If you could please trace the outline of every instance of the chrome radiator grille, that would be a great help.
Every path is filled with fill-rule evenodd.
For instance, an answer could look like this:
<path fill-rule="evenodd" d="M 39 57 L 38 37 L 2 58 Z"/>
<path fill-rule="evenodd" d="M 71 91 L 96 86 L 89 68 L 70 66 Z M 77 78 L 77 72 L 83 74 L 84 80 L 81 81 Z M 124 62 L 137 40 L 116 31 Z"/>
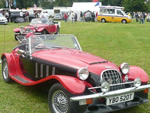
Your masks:
<path fill-rule="evenodd" d="M 118 85 L 112 86 L 110 88 L 111 92 L 112 91 L 125 88 L 125 85 L 119 85 L 120 84 L 118 83 L 122 83 L 122 78 L 120 74 L 117 70 L 107 70 L 103 72 L 101 76 L 101 78 L 102 82 L 106 81 L 107 82 L 111 85 L 115 84 L 119 84 Z"/>

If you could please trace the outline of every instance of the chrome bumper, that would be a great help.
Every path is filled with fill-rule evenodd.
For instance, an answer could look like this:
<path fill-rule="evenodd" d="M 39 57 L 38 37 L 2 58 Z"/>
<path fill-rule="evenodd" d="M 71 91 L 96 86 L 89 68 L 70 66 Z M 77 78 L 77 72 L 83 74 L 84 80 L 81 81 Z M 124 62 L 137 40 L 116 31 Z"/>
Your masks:
<path fill-rule="evenodd" d="M 118 90 L 114 91 L 112 91 L 104 93 L 98 93 L 87 95 L 85 95 L 73 97 L 70 98 L 70 101 L 79 101 L 85 99 L 89 99 L 100 98 L 112 96 L 124 94 L 128 93 L 132 93 L 144 90 L 148 88 L 150 88 L 150 84 L 146 85 L 143 85 L 137 88 L 135 87 L 123 89 Z"/>

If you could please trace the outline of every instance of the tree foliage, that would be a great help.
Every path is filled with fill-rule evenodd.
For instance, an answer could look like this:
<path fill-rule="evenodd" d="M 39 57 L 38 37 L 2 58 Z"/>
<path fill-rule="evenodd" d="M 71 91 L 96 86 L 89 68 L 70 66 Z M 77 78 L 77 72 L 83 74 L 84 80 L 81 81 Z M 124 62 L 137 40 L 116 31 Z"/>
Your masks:
<path fill-rule="evenodd" d="M 147 12 L 148 10 L 148 6 L 145 0 L 124 0 L 123 5 L 124 6 L 126 11 L 135 12 L 139 11 L 143 12 Z"/>
<path fill-rule="evenodd" d="M 22 8 L 33 7 L 35 3 L 36 4 L 38 8 L 39 6 L 46 9 L 51 9 L 55 6 L 66 7 L 71 7 L 74 1 L 75 2 L 92 2 L 92 0 L 16 0 L 17 4 L 17 8 Z M 104 5 L 117 6 L 121 6 L 125 7 L 126 12 L 127 11 L 134 12 L 139 11 L 146 12 L 150 11 L 150 0 L 98 0 Z M 0 8 L 5 8 L 6 4 L 5 6 L 5 2 L 4 0 L 0 0 Z M 12 4 L 12 8 L 16 8 L 13 6 Z M 13 3 L 14 0 L 12 0 Z"/>

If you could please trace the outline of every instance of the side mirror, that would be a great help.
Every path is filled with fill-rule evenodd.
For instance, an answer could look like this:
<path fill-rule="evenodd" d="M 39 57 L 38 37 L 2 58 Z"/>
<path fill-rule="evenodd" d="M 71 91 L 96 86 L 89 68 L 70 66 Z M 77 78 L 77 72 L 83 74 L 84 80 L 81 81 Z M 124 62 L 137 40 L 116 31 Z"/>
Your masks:
<path fill-rule="evenodd" d="M 16 52 L 19 54 L 24 54 L 25 52 L 25 51 L 20 49 Z"/>

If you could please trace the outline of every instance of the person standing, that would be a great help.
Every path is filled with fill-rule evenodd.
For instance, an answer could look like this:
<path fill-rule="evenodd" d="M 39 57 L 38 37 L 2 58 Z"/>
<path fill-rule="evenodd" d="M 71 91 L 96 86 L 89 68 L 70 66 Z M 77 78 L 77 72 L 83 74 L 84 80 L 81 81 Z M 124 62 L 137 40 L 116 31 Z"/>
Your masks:
<path fill-rule="evenodd" d="M 71 15 L 72 22 L 73 24 L 74 18 L 74 12 L 72 11 L 70 15 Z"/>
<path fill-rule="evenodd" d="M 140 25 L 141 23 L 144 24 L 144 16 L 142 12 L 140 12 Z"/>
<path fill-rule="evenodd" d="M 64 15 L 64 19 L 66 23 L 67 22 L 68 16 L 66 12 Z"/>
<path fill-rule="evenodd" d="M 75 18 L 75 22 L 77 22 L 77 13 L 75 13 L 74 20 Z"/>
<path fill-rule="evenodd" d="M 83 14 L 81 10 L 80 15 L 80 20 L 82 23 L 83 19 Z"/>
<path fill-rule="evenodd" d="M 28 22 L 29 22 L 29 12 L 27 10 L 25 13 L 25 21 Z"/>

